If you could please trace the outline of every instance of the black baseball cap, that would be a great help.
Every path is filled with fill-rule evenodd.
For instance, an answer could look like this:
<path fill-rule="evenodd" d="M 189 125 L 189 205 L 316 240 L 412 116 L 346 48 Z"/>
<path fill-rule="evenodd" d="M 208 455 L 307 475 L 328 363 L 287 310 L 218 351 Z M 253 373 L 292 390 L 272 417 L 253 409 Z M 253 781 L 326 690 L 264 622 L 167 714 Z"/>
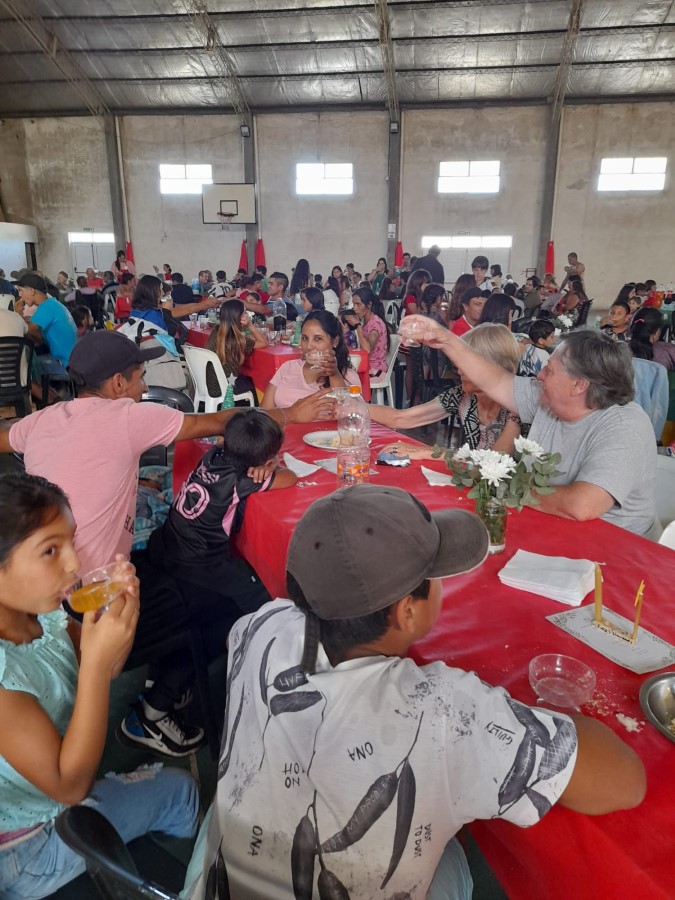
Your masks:
<path fill-rule="evenodd" d="M 77 386 L 98 385 L 114 375 L 122 372 L 135 365 L 139 365 L 162 356 L 166 352 L 164 346 L 142 349 L 131 339 L 119 332 L 106 330 L 87 332 L 75 345 L 70 356 L 68 370 Z"/>
<path fill-rule="evenodd" d="M 465 510 L 449 509 L 431 512 L 410 493 L 394 487 L 363 484 L 336 491 L 311 505 L 297 524 L 288 550 L 287 571 L 297 582 L 313 614 L 319 619 L 332 620 L 364 617 L 385 608 L 408 594 L 428 578 L 441 578 L 468 572 L 481 564 L 488 554 L 489 540 L 486 528 L 477 516 Z M 303 664 L 313 670 L 318 646 L 315 626 L 308 620 Z M 392 546 L 399 549 L 391 554 Z"/>
<path fill-rule="evenodd" d="M 19 277 L 14 283 L 19 287 L 31 288 L 39 292 L 47 294 L 48 291 L 45 279 L 33 272 L 26 272 Z"/>

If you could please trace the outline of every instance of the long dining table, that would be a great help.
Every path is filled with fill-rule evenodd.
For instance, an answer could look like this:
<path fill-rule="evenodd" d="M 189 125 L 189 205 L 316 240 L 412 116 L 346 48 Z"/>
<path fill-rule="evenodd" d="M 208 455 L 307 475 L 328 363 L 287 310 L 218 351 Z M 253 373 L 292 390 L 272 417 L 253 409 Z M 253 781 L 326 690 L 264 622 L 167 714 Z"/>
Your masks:
<path fill-rule="evenodd" d="M 506 688 L 513 697 L 530 704 L 537 702 L 528 680 L 528 662 L 539 653 L 556 652 L 579 658 L 594 668 L 598 680 L 593 698 L 581 711 L 606 723 L 640 755 L 647 769 L 648 795 L 638 808 L 595 817 L 585 816 L 557 806 L 536 826 L 523 830 L 499 819 L 473 823 L 469 828 L 508 896 L 525 900 L 595 900 L 599 898 L 653 900 L 675 897 L 675 745 L 647 722 L 639 704 L 639 688 L 648 675 L 636 675 L 616 665 L 545 618 L 567 608 L 557 602 L 501 584 L 497 574 L 518 548 L 546 555 L 585 558 L 603 562 L 604 598 L 607 607 L 632 619 L 634 594 L 642 577 L 646 584 L 641 625 L 675 645 L 674 551 L 599 520 L 577 523 L 527 509 L 508 513 L 506 552 L 489 557 L 476 571 L 443 581 L 443 608 L 434 629 L 410 653 L 420 665 L 440 659 L 451 666 L 474 671 L 485 681 Z M 272 597 L 285 597 L 285 556 L 295 524 L 313 501 L 338 488 L 336 476 L 321 468 L 289 489 L 249 496 L 243 526 L 236 540 L 236 549 L 255 568 Z M 376 467 L 370 483 L 392 485 L 410 491 L 432 510 L 451 507 L 472 509 L 472 501 L 452 486 L 429 486 L 417 461 L 405 468 Z M 311 447 L 302 440 L 308 432 L 327 428 L 329 423 L 288 426 L 283 449 L 306 463 L 331 456 L 331 452 Z M 178 489 L 206 448 L 199 441 L 175 445 L 174 484 Z M 401 437 L 388 429 L 372 425 L 371 462 L 386 444 Z M 443 472 L 442 460 L 428 460 L 423 464 Z M 391 554 L 408 552 L 406 546 L 392 546 Z M 373 560 L 373 566 L 387 566 L 387 559 Z"/>

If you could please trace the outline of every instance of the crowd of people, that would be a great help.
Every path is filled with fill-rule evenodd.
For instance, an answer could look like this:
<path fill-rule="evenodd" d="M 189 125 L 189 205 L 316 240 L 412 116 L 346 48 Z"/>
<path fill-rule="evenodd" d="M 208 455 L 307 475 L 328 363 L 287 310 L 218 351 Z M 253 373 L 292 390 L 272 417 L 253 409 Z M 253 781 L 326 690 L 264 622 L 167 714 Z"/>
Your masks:
<path fill-rule="evenodd" d="M 592 814 L 636 806 L 645 794 L 644 767 L 632 750 L 599 722 L 524 706 L 472 676 L 438 663 L 422 668 L 407 657 L 409 647 L 433 628 L 441 606 L 440 579 L 481 566 L 487 552 L 487 532 L 474 515 L 454 509 L 432 514 L 411 494 L 366 484 L 329 495 L 308 508 L 295 530 L 287 558 L 288 602 L 273 599 L 249 564 L 231 551 L 251 494 L 293 487 L 298 479 L 278 462 L 286 425 L 335 419 L 334 389 L 360 385 L 348 351 L 366 351 L 373 377 L 387 368 L 393 330 L 417 323 L 420 347 L 407 350 L 408 408 L 370 405 L 373 422 L 406 429 L 452 417 L 469 447 L 510 452 L 525 429 L 544 450 L 563 457 L 553 493 L 538 496 L 540 512 L 577 521 L 601 518 L 638 536 L 659 537 L 653 496 L 657 444 L 650 419 L 635 401 L 632 357 L 675 368 L 673 346 L 662 340 L 663 323 L 653 284 L 625 285 L 600 328 L 576 329 L 588 300 L 585 265 L 572 253 L 559 289 L 553 276 L 528 277 L 522 287 L 480 255 L 448 291 L 438 246 L 423 256 L 404 255 L 400 268 L 381 258 L 365 277 L 350 263 L 322 278 L 301 258 L 290 272 L 201 270 L 190 283 L 169 265 L 141 276 L 122 250 L 102 277 L 91 269 L 74 284 L 64 271 L 52 282 L 40 272 L 22 271 L 0 289 L 16 298 L 0 319 L 0 336 L 26 336 L 36 347 L 35 389 L 47 407 L 0 428 L 0 452 L 22 454 L 25 472 L 0 478 L 0 533 L 0 893 L 10 898 L 47 896 L 83 871 L 83 863 L 59 840 L 53 820 L 66 806 L 90 798 L 127 841 L 152 829 L 188 839 L 197 828 L 197 789 L 190 776 L 169 766 L 95 781 L 105 741 L 111 680 L 123 669 L 149 664 L 147 684 L 117 729 L 122 742 L 173 758 L 189 755 L 205 742 L 204 729 L 183 717 L 195 675 L 183 652 L 158 653 L 161 640 L 191 626 L 202 628 L 208 660 L 222 654 L 229 634 L 228 702 L 217 794 L 200 833 L 186 885 L 191 897 L 211 896 L 214 878 L 238 896 L 309 896 L 304 856 L 350 849 L 353 896 L 374 897 L 386 879 L 401 896 L 470 897 L 470 875 L 455 836 L 464 821 L 500 816 L 522 826 L 535 823 L 554 802 Z M 185 378 L 179 352 L 192 316 L 215 311 L 208 344 L 239 392 L 250 387 L 241 371 L 246 357 L 267 345 L 267 320 L 281 308 L 287 321 L 298 321 L 301 358 L 282 364 L 263 392 L 260 408 L 189 414 L 159 404 L 139 404 L 148 384 Z M 139 459 L 148 448 L 208 437 L 218 437 L 189 476 L 144 550 L 132 551 Z M 441 783 L 419 779 L 415 812 L 434 825 L 433 843 L 423 857 L 389 858 L 390 841 L 369 834 L 361 813 L 377 801 L 403 760 L 391 784 L 415 784 L 411 768 L 443 771 Z M 560 766 L 541 788 L 540 808 L 516 791 L 507 807 L 500 798 L 516 764 L 517 742 L 486 752 L 486 726 L 497 719 L 504 730 L 559 737 Z M 103 616 L 86 612 L 81 623 L 62 610 L 62 598 L 77 576 L 117 560 L 123 594 Z M 290 711 L 297 696 L 320 699 L 316 716 L 267 716 L 268 685 L 277 683 Z M 358 780 L 334 749 L 346 731 L 355 746 L 376 735 Z M 437 701 L 441 698 L 477 726 L 450 745 Z M 275 846 L 251 861 L 251 828 L 275 815 Z M 279 759 L 303 760 L 303 787 L 292 796 L 279 786 Z M 51 376 L 63 374 L 76 386 L 76 397 L 66 402 L 42 393 Z M 418 405 L 412 395 L 418 361 L 424 374 L 437 373 L 434 395 Z M 322 896 L 348 896 L 323 863 L 318 885 Z M 432 449 L 396 442 L 389 451 L 427 459 Z M 388 722 L 395 709 L 401 725 L 391 733 Z M 399 299 L 393 318 L 384 308 Z"/>

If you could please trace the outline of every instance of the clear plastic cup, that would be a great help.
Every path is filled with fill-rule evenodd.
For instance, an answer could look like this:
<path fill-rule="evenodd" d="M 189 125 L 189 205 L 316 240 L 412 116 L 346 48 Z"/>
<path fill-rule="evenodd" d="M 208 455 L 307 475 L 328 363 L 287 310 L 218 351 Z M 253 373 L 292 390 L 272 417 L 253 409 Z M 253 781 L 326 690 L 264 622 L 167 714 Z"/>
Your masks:
<path fill-rule="evenodd" d="M 370 450 L 368 446 L 358 446 L 354 447 L 339 447 L 337 453 L 337 473 L 339 486 L 342 487 L 367 481 L 370 473 Z"/>
<path fill-rule="evenodd" d="M 125 590 L 125 584 L 120 575 L 122 565 L 116 562 L 93 570 L 84 575 L 66 594 L 66 599 L 73 610 L 78 613 L 83 613 L 98 610 L 102 612 L 106 611 L 111 603 L 118 599 Z"/>

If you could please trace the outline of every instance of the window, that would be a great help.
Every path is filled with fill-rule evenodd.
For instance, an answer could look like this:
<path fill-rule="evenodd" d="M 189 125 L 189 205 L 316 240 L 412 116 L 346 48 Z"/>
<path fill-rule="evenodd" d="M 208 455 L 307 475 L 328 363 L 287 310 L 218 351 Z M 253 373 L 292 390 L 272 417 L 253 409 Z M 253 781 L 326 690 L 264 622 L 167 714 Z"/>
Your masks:
<path fill-rule="evenodd" d="M 651 158 L 602 158 L 601 163 L 600 174 L 598 180 L 597 191 L 658 191 L 664 189 L 667 158 L 663 157 Z"/>
<path fill-rule="evenodd" d="M 512 236 L 504 235 L 491 235 L 487 236 L 469 235 L 455 235 L 453 236 L 423 236 L 421 243 L 423 249 L 426 249 L 435 244 L 443 249 L 502 249 L 511 248 L 512 244 Z"/>
<path fill-rule="evenodd" d="M 208 164 L 160 164 L 159 168 L 160 174 L 160 190 L 162 194 L 202 194 L 202 184 L 213 184 L 212 173 L 212 166 Z"/>
<path fill-rule="evenodd" d="M 446 161 L 440 163 L 439 171 L 438 188 L 438 193 L 495 193 L 500 191 L 500 161 Z"/>
<path fill-rule="evenodd" d="M 107 243 L 114 244 L 114 233 L 92 232 L 68 232 L 68 236 L 69 244 L 78 243 Z"/>
<path fill-rule="evenodd" d="M 296 164 L 296 194 L 301 195 L 353 195 L 353 165 L 349 163 L 319 163 L 317 164 Z"/>

